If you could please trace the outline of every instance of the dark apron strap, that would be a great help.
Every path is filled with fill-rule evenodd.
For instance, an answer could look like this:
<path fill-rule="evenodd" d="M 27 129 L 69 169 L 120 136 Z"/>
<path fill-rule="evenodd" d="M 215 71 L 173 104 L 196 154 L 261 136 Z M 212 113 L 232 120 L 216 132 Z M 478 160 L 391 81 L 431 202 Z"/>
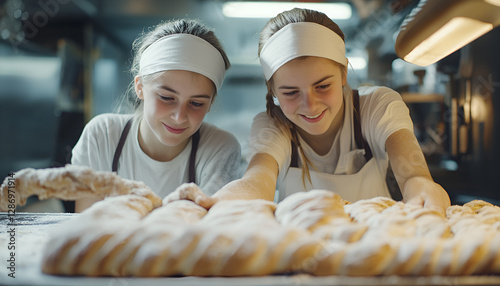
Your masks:
<path fill-rule="evenodd" d="M 200 139 L 200 134 L 198 129 L 192 136 L 192 143 L 191 152 L 189 160 L 188 173 L 189 182 L 196 183 L 196 174 L 195 163 L 196 155 Z M 117 173 L 118 167 L 118 161 L 123 149 L 123 147 L 130 129 L 133 119 L 127 120 L 127 122 L 123 130 L 116 149 L 115 152 L 112 165 L 112 171 Z"/>
<path fill-rule="evenodd" d="M 197 151 L 200 139 L 200 133 L 198 129 L 192 136 L 192 143 L 190 156 L 189 161 L 189 165 L 188 174 L 189 182 L 196 183 L 196 165 L 195 163 Z"/>
<path fill-rule="evenodd" d="M 119 158 L 122 152 L 123 147 L 130 129 L 133 119 L 134 118 L 130 118 L 127 122 L 123 130 L 114 154 L 112 165 L 112 171 L 117 173 L 118 169 L 118 164 Z"/>
<path fill-rule="evenodd" d="M 369 145 L 362 135 L 360 119 L 360 103 L 358 90 L 353 90 L 353 113 L 354 111 L 353 118 L 353 124 L 355 140 L 357 147 L 365 150 L 365 157 L 367 163 L 372 157 L 373 157 L 371 149 Z"/>
<path fill-rule="evenodd" d="M 298 168 L 298 157 L 297 146 L 293 140 L 291 140 L 291 159 L 290 168 Z M 292 134 L 293 134 L 294 130 L 291 130 Z"/>
<path fill-rule="evenodd" d="M 367 142 L 362 135 L 361 131 L 359 95 L 358 90 L 353 90 L 353 96 L 354 114 L 353 119 L 356 145 L 363 148 L 365 151 L 365 158 L 367 162 L 373 157 L 372 152 Z M 401 191 L 398 185 L 391 167 L 390 162 L 389 163 L 386 176 L 386 183 L 391 196 L 393 200 L 399 201 L 403 199 Z"/>

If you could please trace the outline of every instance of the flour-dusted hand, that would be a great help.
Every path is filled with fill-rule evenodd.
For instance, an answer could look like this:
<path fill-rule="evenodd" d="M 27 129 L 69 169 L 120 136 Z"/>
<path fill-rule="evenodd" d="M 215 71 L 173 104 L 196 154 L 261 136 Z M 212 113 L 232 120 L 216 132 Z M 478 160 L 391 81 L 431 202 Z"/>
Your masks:
<path fill-rule="evenodd" d="M 210 209 L 218 200 L 207 195 L 199 188 L 199 186 L 194 183 L 184 183 L 178 187 L 175 191 L 165 197 L 162 204 L 167 204 L 174 201 L 181 200 L 189 200 L 194 202 L 200 206 L 206 209 Z"/>
<path fill-rule="evenodd" d="M 446 210 L 450 205 L 450 199 L 447 193 L 440 185 L 429 179 L 425 177 L 414 177 L 407 180 L 404 186 L 403 193 L 403 197 L 404 201 L 408 204 L 413 204 L 420 205 L 424 207 L 434 209 L 438 211 L 444 215 Z"/>

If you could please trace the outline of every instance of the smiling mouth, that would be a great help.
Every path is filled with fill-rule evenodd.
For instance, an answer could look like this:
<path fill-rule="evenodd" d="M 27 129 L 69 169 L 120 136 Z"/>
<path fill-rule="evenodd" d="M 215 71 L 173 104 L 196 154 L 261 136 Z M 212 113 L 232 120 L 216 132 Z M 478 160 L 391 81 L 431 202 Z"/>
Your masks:
<path fill-rule="evenodd" d="M 326 110 L 324 110 L 320 113 L 315 115 L 308 116 L 310 115 L 305 115 L 301 114 L 301 115 L 306 121 L 311 122 L 315 122 L 320 121 Z"/>
<path fill-rule="evenodd" d="M 163 124 L 168 131 L 174 134 L 180 134 L 184 132 L 187 128 L 176 128 L 169 126 L 165 124 Z"/>
<path fill-rule="evenodd" d="M 314 119 L 319 117 L 322 113 L 320 113 L 318 114 L 313 116 L 309 116 L 305 115 L 304 116 L 309 119 Z"/>

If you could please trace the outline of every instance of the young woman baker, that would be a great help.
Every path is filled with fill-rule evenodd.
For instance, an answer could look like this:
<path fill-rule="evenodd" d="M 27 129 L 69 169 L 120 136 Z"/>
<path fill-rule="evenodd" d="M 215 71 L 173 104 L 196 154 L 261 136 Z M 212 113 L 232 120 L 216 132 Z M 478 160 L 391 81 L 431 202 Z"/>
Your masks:
<path fill-rule="evenodd" d="M 89 166 L 96 170 L 117 172 L 121 177 L 144 182 L 162 197 L 173 191 L 184 182 L 195 182 L 209 194 L 213 194 L 228 182 L 237 178 L 241 156 L 240 145 L 233 135 L 203 121 L 221 87 L 226 71 L 230 66 L 229 60 L 213 32 L 201 23 L 191 20 L 178 20 L 159 24 L 134 42 L 135 54 L 132 70 L 134 77 L 133 83 L 135 114 L 103 114 L 92 119 L 86 126 L 72 153 L 72 164 Z M 81 211 L 97 200 L 85 199 L 76 201 L 76 211 Z"/>
<path fill-rule="evenodd" d="M 323 13 L 304 9 L 295 9 L 281 13 L 270 20 L 261 32 L 259 54 L 267 85 L 267 113 L 258 114 L 254 119 L 249 144 L 249 165 L 243 177 L 230 183 L 210 197 L 196 190 L 182 192 L 181 198 L 188 198 L 207 208 L 220 199 L 260 199 L 274 200 L 275 189 L 279 189 L 279 200 L 295 192 L 317 189 L 332 190 L 351 202 L 377 196 L 391 197 L 386 181 L 387 168 L 390 161 L 403 199 L 407 203 L 422 205 L 443 212 L 450 203 L 449 197 L 444 189 L 433 181 L 422 152 L 413 133 L 413 126 L 407 107 L 397 92 L 385 87 L 360 88 L 358 92 L 351 90 L 346 80 L 348 61 L 345 55 L 344 34 L 336 24 Z"/>

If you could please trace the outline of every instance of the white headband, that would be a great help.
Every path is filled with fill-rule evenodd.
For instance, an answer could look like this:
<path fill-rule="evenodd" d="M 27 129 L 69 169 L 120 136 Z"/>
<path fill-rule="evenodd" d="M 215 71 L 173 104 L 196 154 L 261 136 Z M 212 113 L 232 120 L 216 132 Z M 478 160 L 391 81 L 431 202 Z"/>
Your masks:
<path fill-rule="evenodd" d="M 142 76 L 162 71 L 173 70 L 183 70 L 195 72 L 205 76 L 211 80 L 215 85 L 217 90 L 221 89 L 225 73 L 225 62 L 220 52 L 212 45 L 199 37 L 189 34 L 174 34 L 161 38 L 145 49 L 141 57 L 140 64 L 140 75 Z"/>
<path fill-rule="evenodd" d="M 266 43 L 263 47 L 260 54 L 260 62 L 262 66 L 266 80 L 269 80 L 278 69 L 290 60 L 303 56 L 315 56 L 330 59 L 347 67 L 347 60 L 345 56 L 345 44 L 341 37 L 331 30 L 324 26 L 316 23 L 308 22 L 290 23 L 275 33 Z"/>

